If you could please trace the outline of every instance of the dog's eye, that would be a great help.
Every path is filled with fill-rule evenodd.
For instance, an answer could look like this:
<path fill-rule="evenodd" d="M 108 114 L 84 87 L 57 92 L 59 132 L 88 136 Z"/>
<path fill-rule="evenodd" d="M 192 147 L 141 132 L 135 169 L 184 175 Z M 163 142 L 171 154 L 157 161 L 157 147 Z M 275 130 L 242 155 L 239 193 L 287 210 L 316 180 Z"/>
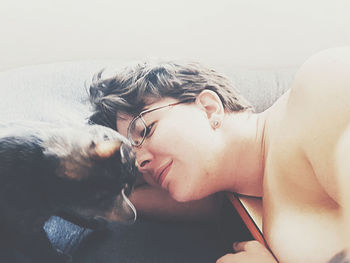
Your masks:
<path fill-rule="evenodd" d="M 109 139 L 108 135 L 104 135 L 103 138 L 105 141 L 109 140 Z"/>

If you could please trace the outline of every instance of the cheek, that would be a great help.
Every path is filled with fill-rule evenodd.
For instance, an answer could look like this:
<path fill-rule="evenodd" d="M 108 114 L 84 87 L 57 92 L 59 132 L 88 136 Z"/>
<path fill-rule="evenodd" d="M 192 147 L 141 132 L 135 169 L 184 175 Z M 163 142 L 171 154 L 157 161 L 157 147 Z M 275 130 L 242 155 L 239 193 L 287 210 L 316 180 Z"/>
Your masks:
<path fill-rule="evenodd" d="M 169 178 L 168 190 L 171 196 L 176 200 L 180 202 L 184 202 L 196 200 L 200 199 L 208 195 L 213 192 L 212 176 L 214 171 L 212 164 L 213 160 L 209 160 L 208 155 L 204 153 L 205 154 L 200 155 L 200 152 L 198 155 L 194 154 L 187 154 L 185 153 L 180 156 L 181 159 L 177 160 L 176 166 Z"/>
<path fill-rule="evenodd" d="M 211 132 L 206 125 L 199 121 L 189 121 L 183 120 L 182 122 L 176 125 L 170 122 L 163 125 L 167 128 L 160 127 L 159 132 L 152 139 L 155 146 L 153 153 L 159 157 L 171 158 L 175 161 L 176 167 L 174 170 L 174 180 L 183 180 L 181 178 L 188 176 L 188 180 L 199 180 L 200 175 L 210 172 L 211 163 L 213 162 L 213 153 L 214 155 L 213 143 L 214 139 Z"/>
<path fill-rule="evenodd" d="M 168 190 L 173 199 L 179 202 L 187 202 L 192 201 L 199 200 L 213 193 L 215 189 L 213 188 L 213 184 L 210 183 L 209 175 L 203 170 L 196 169 L 198 167 L 193 167 L 194 169 L 190 169 L 185 173 L 181 173 L 180 175 L 176 176 L 170 181 L 168 186 Z"/>
<path fill-rule="evenodd" d="M 183 155 L 189 155 L 193 158 L 200 155 L 201 152 L 205 151 L 208 147 L 208 143 L 212 135 L 211 132 L 211 128 L 206 120 L 202 116 L 198 116 L 198 114 L 192 115 L 187 114 L 187 116 L 183 116 L 176 118 L 166 120 L 159 124 L 157 131 L 152 140 L 158 145 L 160 145 L 160 148 L 166 148 L 171 151 L 178 152 Z"/>

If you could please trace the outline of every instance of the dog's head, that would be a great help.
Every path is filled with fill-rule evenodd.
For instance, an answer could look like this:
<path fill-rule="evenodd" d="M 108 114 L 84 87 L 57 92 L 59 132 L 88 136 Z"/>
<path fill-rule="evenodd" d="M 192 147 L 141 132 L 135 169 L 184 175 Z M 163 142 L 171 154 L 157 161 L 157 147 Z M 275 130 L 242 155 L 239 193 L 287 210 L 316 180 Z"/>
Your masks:
<path fill-rule="evenodd" d="M 87 217 L 93 217 L 100 216 L 108 219 L 120 221 L 130 221 L 134 220 L 136 216 L 136 212 L 127 197 L 130 194 L 138 173 L 135 163 L 135 155 L 128 140 L 112 129 L 97 125 L 89 125 L 82 127 L 66 127 L 44 135 L 43 144 L 45 162 L 48 163 L 48 169 L 54 168 L 54 175 L 53 179 L 48 179 L 47 185 L 50 185 L 50 195 L 53 200 L 57 200 L 56 204 L 64 204 L 63 209 L 69 209 L 76 214 Z"/>

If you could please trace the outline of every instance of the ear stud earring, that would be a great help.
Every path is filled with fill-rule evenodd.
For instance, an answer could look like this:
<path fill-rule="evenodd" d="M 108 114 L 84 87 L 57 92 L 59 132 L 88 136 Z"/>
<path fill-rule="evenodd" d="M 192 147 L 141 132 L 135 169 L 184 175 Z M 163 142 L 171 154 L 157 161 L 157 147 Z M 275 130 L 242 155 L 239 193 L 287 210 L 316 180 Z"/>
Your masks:
<path fill-rule="evenodd" d="M 219 126 L 219 122 L 217 121 L 213 121 L 213 127 L 216 128 Z"/>

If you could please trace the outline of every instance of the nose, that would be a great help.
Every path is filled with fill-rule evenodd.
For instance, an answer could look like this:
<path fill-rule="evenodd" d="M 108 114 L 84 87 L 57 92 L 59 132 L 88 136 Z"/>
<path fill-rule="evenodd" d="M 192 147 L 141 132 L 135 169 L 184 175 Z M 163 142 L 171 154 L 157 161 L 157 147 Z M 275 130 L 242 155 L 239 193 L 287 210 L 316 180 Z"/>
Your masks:
<path fill-rule="evenodd" d="M 149 168 L 151 164 L 153 159 L 153 155 L 148 151 L 144 149 L 143 150 L 141 145 L 141 148 L 135 149 L 136 155 L 136 164 L 140 172 L 143 172 L 151 168 Z"/>

